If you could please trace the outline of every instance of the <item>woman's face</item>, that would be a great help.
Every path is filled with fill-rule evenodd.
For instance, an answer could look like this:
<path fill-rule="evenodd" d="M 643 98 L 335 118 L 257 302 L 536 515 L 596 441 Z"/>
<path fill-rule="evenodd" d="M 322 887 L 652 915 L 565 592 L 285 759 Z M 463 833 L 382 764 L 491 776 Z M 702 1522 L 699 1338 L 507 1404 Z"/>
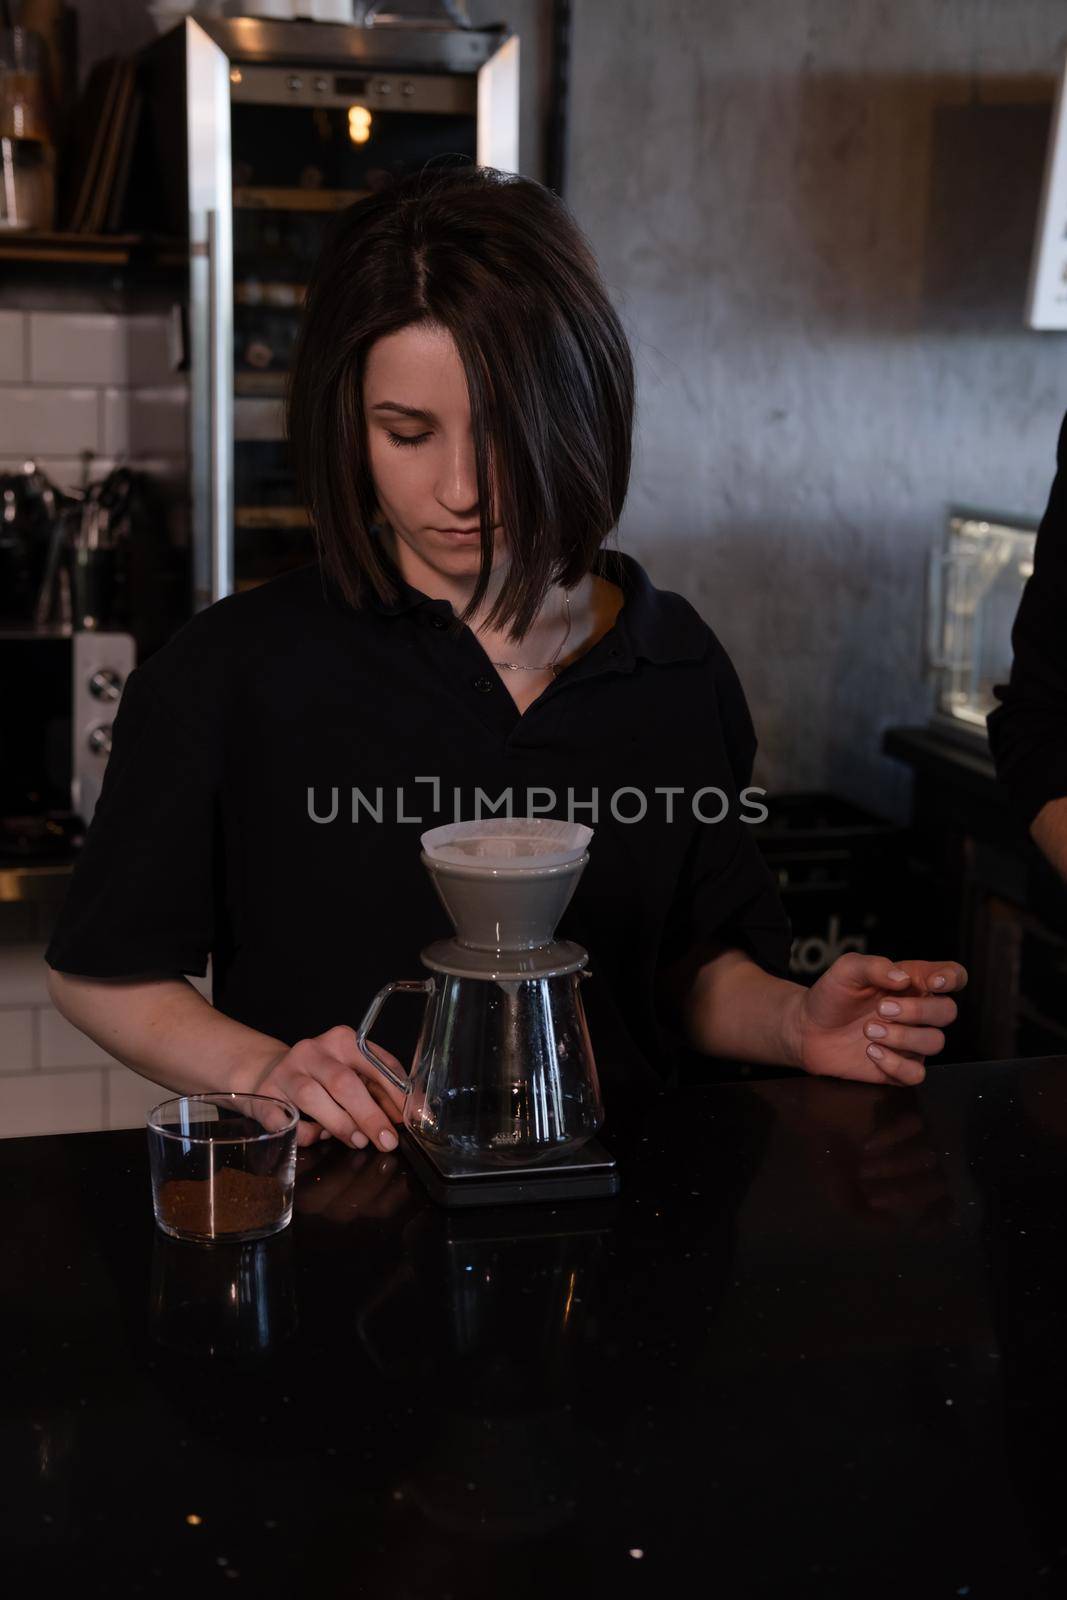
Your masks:
<path fill-rule="evenodd" d="M 455 343 L 448 332 L 415 324 L 374 342 L 364 366 L 363 395 L 371 469 L 380 509 L 397 536 L 415 556 L 445 578 L 475 579 L 480 565 L 479 513 L 474 450 L 465 373 Z M 495 534 L 494 571 L 504 557 L 504 540 L 498 529 Z M 474 530 L 461 535 L 444 531 L 450 529 Z M 422 413 L 410 416 L 400 407 Z"/>

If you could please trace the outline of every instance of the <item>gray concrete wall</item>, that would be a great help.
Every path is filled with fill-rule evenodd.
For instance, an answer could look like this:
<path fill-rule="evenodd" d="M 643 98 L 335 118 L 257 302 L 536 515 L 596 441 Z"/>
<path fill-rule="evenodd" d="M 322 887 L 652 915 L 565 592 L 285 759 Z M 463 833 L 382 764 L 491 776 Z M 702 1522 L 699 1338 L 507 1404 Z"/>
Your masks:
<path fill-rule="evenodd" d="M 772 791 L 827 786 L 893 816 L 906 808 L 909 776 L 879 753 L 880 731 L 892 723 L 925 720 L 932 698 L 921 672 L 923 566 L 952 500 L 1032 514 L 1044 509 L 1067 390 L 1065 337 L 1023 330 L 1022 306 L 1054 84 L 1067 39 L 1067 7 L 1048 0 L 576 0 L 567 198 L 592 241 L 635 348 L 640 374 L 639 448 L 620 538 L 664 585 L 687 593 L 728 646 L 744 682 L 762 744 L 757 775 Z"/>
<path fill-rule="evenodd" d="M 1067 342 L 1022 328 L 1022 306 L 1055 80 L 1067 41 L 1067 5 L 1050 0 L 574 0 L 566 196 L 594 245 L 635 350 L 639 371 L 638 451 L 620 538 L 662 583 L 690 596 L 733 654 L 762 740 L 756 779 L 774 791 L 828 786 L 892 816 L 905 814 L 910 775 L 878 753 L 882 728 L 926 718 L 932 699 L 922 669 L 924 563 L 954 500 L 1037 516 L 1049 491 L 1058 424 L 1067 405 Z M 469 0 L 474 23 L 506 20 L 522 37 L 522 170 L 540 178 L 550 0 Z M 77 0 L 83 61 L 152 36 L 143 0 Z"/>

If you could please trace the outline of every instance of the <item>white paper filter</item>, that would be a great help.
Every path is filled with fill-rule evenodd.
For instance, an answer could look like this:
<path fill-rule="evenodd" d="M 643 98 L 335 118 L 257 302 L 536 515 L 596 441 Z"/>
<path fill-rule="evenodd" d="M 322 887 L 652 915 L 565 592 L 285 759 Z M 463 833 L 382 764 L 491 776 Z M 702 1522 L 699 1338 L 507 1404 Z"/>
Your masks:
<path fill-rule="evenodd" d="M 421 835 L 422 847 L 432 859 L 451 864 L 474 865 L 519 870 L 560 865 L 581 858 L 593 836 L 593 830 L 585 825 L 568 823 L 553 819 L 491 818 L 485 820 L 451 823 L 432 829 Z"/>

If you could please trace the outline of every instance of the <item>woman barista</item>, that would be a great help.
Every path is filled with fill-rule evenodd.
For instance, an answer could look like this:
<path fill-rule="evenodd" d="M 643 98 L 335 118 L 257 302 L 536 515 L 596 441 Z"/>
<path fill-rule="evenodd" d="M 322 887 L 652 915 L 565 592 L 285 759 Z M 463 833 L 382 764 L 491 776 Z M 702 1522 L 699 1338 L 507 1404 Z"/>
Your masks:
<path fill-rule="evenodd" d="M 628 344 L 583 236 L 562 201 L 535 181 L 463 164 L 430 167 L 340 213 L 312 277 L 290 381 L 286 418 L 297 478 L 314 527 L 315 561 L 202 610 L 130 676 L 118 710 L 102 793 L 47 956 L 51 997 L 65 1016 L 124 1064 L 177 1092 L 234 1089 L 288 1098 L 302 1111 L 301 1144 L 325 1135 L 391 1150 L 402 1103 L 358 1049 L 352 1025 L 384 982 L 419 975 L 419 949 L 452 932 L 419 858 L 419 833 L 511 796 L 513 814 L 559 814 L 595 827 L 589 862 L 557 931 L 587 947 L 594 979 L 582 992 L 605 1096 L 673 1083 L 669 1033 L 697 1052 L 883 1084 L 916 1084 L 942 1043 L 966 974 L 956 963 L 843 955 L 811 990 L 788 980 L 789 923 L 751 832 L 747 793 L 756 744 L 744 697 L 722 644 L 684 598 L 654 586 L 637 560 L 604 545 L 621 514 L 630 470 L 635 381 Z M 212 956 L 213 1006 L 183 976 L 204 973 Z"/>

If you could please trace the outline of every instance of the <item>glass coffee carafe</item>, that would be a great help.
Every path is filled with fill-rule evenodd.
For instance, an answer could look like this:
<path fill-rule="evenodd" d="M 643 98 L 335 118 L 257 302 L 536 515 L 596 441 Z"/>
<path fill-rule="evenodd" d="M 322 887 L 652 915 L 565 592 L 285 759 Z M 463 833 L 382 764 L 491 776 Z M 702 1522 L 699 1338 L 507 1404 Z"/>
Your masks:
<path fill-rule="evenodd" d="M 357 1029 L 360 1050 L 405 1097 L 404 1125 L 408 1133 L 447 1169 L 532 1167 L 572 1154 L 593 1138 L 604 1121 L 603 1103 L 580 991 L 589 955 L 580 945 L 552 937 L 587 862 L 591 828 L 546 819 L 498 819 L 446 825 L 422 834 L 422 858 L 457 934 L 420 952 L 430 977 L 389 983 L 376 994 Z M 409 1078 L 399 1075 L 378 1055 L 366 1037 L 387 998 L 401 991 L 425 996 L 423 1020 Z"/>

